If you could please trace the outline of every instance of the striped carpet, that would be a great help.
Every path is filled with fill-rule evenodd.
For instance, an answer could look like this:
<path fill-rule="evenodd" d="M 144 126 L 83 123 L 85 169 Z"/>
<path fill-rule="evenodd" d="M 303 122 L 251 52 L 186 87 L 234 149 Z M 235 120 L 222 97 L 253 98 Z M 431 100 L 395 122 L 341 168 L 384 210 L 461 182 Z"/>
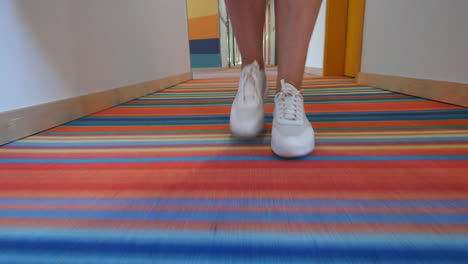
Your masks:
<path fill-rule="evenodd" d="M 268 72 L 271 90 L 266 107 L 267 131 L 256 140 L 242 141 L 231 138 L 228 125 L 230 104 L 235 94 L 239 72 L 235 70 L 196 73 L 193 80 L 0 147 L 0 263 L 100 263 L 442 263 L 468 263 L 468 109 L 355 84 L 345 77 L 327 78 L 306 75 L 304 79 L 306 110 L 316 130 L 317 148 L 313 155 L 297 160 L 282 160 L 272 155 L 269 144 L 270 139 L 273 87 L 276 70 L 272 67 Z"/>

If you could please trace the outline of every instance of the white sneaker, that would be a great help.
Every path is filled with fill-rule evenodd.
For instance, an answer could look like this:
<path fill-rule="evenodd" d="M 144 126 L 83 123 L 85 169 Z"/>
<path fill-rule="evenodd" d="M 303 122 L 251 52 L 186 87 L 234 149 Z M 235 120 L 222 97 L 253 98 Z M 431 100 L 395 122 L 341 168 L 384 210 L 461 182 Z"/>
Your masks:
<path fill-rule="evenodd" d="M 238 91 L 231 108 L 230 119 L 230 126 L 233 136 L 240 138 L 252 138 L 261 133 L 264 127 L 264 102 L 268 96 L 268 87 L 266 75 L 260 68 L 256 60 L 253 63 L 246 66 L 242 69 L 240 79 Z"/>
<path fill-rule="evenodd" d="M 307 155 L 313 151 L 315 144 L 314 131 L 304 111 L 303 95 L 293 86 L 281 79 L 282 90 L 275 97 L 275 106 L 273 116 L 273 122 L 271 146 L 274 153 L 280 157 L 289 158 L 299 157 Z"/>

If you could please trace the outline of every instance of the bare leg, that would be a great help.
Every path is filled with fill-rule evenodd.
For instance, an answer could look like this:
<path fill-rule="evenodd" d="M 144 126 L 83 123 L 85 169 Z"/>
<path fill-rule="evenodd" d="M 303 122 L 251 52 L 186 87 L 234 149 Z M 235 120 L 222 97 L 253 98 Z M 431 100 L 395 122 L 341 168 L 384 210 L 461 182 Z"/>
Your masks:
<path fill-rule="evenodd" d="M 264 68 L 263 51 L 263 30 L 265 21 L 266 5 L 266 0 L 225 0 L 235 35 L 238 43 L 242 58 L 242 67 L 243 67 L 257 60 L 261 68 Z"/>
<path fill-rule="evenodd" d="M 301 90 L 305 67 L 305 63 L 310 40 L 316 21 L 320 8 L 322 0 L 276 0 L 275 4 L 276 16 L 276 24 L 278 44 L 278 74 L 277 91 L 281 90 L 280 80 L 283 79 L 297 88 Z"/>

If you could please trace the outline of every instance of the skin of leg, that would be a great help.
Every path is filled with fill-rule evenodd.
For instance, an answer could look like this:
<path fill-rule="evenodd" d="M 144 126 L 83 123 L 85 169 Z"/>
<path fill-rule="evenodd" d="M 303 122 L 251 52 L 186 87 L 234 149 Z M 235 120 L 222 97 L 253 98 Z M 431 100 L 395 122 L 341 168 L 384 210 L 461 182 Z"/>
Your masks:
<path fill-rule="evenodd" d="M 320 8 L 322 0 L 275 0 L 276 28 L 278 44 L 278 74 L 277 91 L 281 90 L 280 80 L 284 79 L 286 82 L 291 84 L 301 90 L 305 67 L 305 63 L 309 44 Z"/>
<path fill-rule="evenodd" d="M 242 58 L 242 67 L 252 63 L 256 60 L 262 69 L 264 68 L 263 51 L 263 31 L 265 22 L 266 8 L 266 0 L 225 0 L 226 5 L 239 48 Z"/>

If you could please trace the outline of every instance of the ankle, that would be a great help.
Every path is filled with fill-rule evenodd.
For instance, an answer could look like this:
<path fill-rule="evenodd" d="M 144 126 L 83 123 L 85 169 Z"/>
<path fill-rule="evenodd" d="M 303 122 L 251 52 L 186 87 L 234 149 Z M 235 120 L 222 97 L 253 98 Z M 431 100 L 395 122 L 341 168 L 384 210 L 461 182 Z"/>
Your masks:
<path fill-rule="evenodd" d="M 259 66 L 260 70 L 264 70 L 264 68 L 265 68 L 263 59 L 243 59 L 242 62 L 241 69 L 242 69 L 247 66 L 255 62 L 256 60 Z"/>
<path fill-rule="evenodd" d="M 276 92 L 281 92 L 282 88 L 281 80 L 285 79 L 284 80 L 286 84 L 287 83 L 291 85 L 299 91 L 303 90 L 302 89 L 302 81 L 297 81 L 289 80 L 285 78 L 278 77 Z"/>

